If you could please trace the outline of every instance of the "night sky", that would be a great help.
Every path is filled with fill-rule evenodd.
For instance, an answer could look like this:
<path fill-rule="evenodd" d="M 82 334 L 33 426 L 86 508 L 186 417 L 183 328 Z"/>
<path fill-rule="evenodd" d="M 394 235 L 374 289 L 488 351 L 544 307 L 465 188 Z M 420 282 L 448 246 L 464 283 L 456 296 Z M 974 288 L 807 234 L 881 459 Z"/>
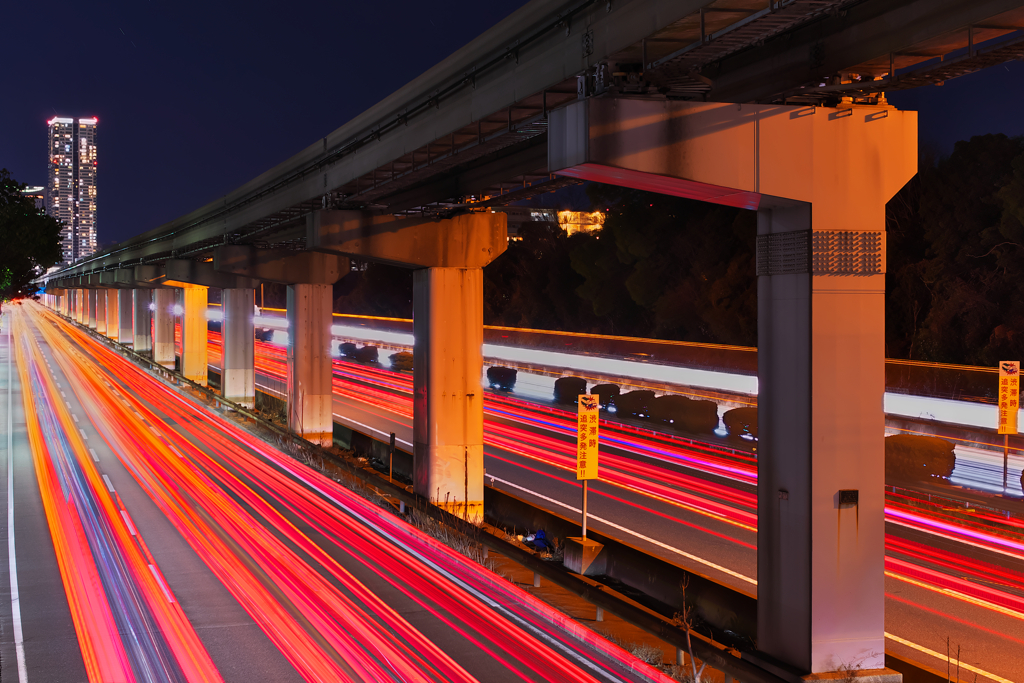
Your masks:
<path fill-rule="evenodd" d="M 51 1 L 6 3 L 0 28 L 0 54 L 7 71 L 0 115 L 0 161 L 21 183 L 42 184 L 46 166 L 46 120 L 54 116 L 98 116 L 98 220 L 100 245 L 107 245 L 160 225 L 217 198 L 311 144 L 443 59 L 522 5 L 526 0 L 415 2 L 399 0 L 288 3 L 157 1 L 91 3 Z M 1024 135 L 1024 64 L 1016 62 L 938 86 L 890 96 L 896 107 L 921 110 L 921 143 L 948 155 L 955 141 L 988 132 Z"/>

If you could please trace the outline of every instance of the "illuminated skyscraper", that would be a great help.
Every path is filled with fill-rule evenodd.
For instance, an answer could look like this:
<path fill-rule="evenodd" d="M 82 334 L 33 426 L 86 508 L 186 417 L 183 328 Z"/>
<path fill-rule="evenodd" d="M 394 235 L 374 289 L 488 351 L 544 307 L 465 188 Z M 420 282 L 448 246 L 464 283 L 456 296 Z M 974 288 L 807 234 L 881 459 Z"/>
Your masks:
<path fill-rule="evenodd" d="M 96 205 L 97 201 L 96 178 L 97 173 L 96 118 L 74 118 L 56 117 L 48 121 L 48 176 L 46 190 L 47 213 L 61 222 L 63 226 L 61 237 L 63 260 L 69 264 L 91 255 L 96 249 Z"/>

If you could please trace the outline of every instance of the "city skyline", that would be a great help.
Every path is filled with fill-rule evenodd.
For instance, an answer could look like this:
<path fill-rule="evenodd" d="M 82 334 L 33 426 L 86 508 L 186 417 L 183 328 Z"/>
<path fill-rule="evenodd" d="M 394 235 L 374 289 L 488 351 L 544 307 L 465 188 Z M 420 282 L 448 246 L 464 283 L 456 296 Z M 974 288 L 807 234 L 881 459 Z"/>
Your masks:
<path fill-rule="evenodd" d="M 97 243 L 97 185 L 96 181 L 98 166 L 96 138 L 97 117 L 55 117 L 47 121 L 48 130 L 46 196 L 46 212 L 62 223 L 61 242 L 63 262 L 73 263 L 96 252 Z"/>

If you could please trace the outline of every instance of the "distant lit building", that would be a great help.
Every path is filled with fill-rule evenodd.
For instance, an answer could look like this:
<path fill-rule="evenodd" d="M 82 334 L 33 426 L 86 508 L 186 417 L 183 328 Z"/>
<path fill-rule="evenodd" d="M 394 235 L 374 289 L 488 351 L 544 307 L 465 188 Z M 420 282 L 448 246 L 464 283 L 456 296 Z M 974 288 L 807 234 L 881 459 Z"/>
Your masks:
<path fill-rule="evenodd" d="M 45 210 L 46 204 L 45 200 L 46 194 L 46 188 L 42 186 L 29 186 L 21 191 L 22 196 L 33 200 L 36 209 Z"/>
<path fill-rule="evenodd" d="M 96 178 L 97 173 L 96 118 L 74 118 L 56 117 L 48 121 L 48 178 L 46 188 L 46 212 L 62 223 L 61 243 L 64 262 L 71 263 L 95 253 L 97 243 L 96 222 L 96 207 L 97 201 Z"/>
<path fill-rule="evenodd" d="M 557 212 L 553 210 L 524 207 L 509 206 L 494 209 L 507 214 L 507 233 L 510 240 L 521 240 L 521 230 L 524 225 L 530 223 L 542 223 L 557 227 L 558 223 Z"/>
<path fill-rule="evenodd" d="M 606 213 L 599 211 L 588 212 L 572 211 L 558 211 L 557 216 L 558 222 L 562 229 L 569 235 L 579 232 L 594 232 L 602 229 L 606 218 Z"/>

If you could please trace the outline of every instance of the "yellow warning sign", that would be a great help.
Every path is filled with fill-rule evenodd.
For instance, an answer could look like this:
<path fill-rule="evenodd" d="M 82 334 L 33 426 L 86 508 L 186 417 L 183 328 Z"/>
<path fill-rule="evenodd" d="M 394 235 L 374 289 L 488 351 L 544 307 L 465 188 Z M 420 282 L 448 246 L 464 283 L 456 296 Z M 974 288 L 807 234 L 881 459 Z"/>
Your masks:
<path fill-rule="evenodd" d="M 599 450 L 598 441 L 599 413 L 600 407 L 598 395 L 583 394 L 578 396 L 578 433 L 577 456 L 577 480 L 598 479 L 598 456 Z"/>
<path fill-rule="evenodd" d="M 1018 434 L 1018 417 L 1020 390 L 1020 361 L 1001 361 L 999 365 L 999 395 L 998 434 Z"/>

